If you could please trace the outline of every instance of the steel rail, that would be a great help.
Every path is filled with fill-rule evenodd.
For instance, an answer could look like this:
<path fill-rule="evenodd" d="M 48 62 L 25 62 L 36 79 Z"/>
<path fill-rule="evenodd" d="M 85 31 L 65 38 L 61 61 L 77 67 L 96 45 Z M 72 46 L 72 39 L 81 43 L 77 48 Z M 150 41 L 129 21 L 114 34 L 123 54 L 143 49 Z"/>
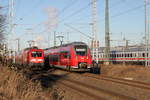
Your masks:
<path fill-rule="evenodd" d="M 50 75 L 51 79 L 55 80 L 53 81 L 57 81 L 57 82 L 67 86 L 78 91 L 90 96 L 96 98 L 94 99 L 103 100 L 108 100 L 106 99 L 111 98 L 113 100 L 113 98 L 116 98 L 120 100 L 136 100 L 135 98 L 120 94 L 113 92 L 109 90 L 107 90 L 91 85 L 89 85 L 89 84 L 78 81 L 71 79 L 67 78 L 63 78 L 59 80 L 56 79 L 58 78 L 51 76 Z M 106 95 L 108 97 L 106 98 L 102 97 L 102 95 Z M 93 93 L 93 91 L 97 91 L 98 94 Z M 80 88 L 82 87 L 83 89 Z M 101 97 L 100 95 L 101 93 Z"/>
<path fill-rule="evenodd" d="M 110 81 L 116 83 L 122 84 L 135 87 L 143 89 L 150 90 L 150 83 L 147 83 L 138 81 L 125 79 L 119 78 L 108 76 L 98 76 L 90 74 L 85 74 L 84 76 L 90 77 L 93 78 L 100 80 Z"/>

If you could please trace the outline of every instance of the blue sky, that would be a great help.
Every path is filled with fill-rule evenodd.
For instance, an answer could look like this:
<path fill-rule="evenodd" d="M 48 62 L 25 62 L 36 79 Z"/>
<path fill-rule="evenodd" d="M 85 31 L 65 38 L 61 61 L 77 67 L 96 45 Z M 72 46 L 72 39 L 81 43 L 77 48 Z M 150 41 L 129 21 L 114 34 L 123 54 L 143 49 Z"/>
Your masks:
<path fill-rule="evenodd" d="M 48 47 L 48 35 L 50 42 L 50 46 L 53 46 L 53 31 L 57 31 L 57 35 L 65 35 L 64 40 L 66 43 L 67 39 L 67 32 L 69 32 L 69 38 L 70 42 L 77 41 L 83 41 L 87 43 L 89 42 L 89 39 L 83 35 L 78 32 L 67 27 L 63 24 L 65 23 L 83 32 L 88 35 L 91 35 L 91 26 L 88 24 L 91 23 L 91 6 L 86 6 L 92 1 L 90 0 L 14 0 L 14 24 L 18 24 L 14 27 L 14 33 L 10 36 L 12 41 L 13 40 L 19 37 L 21 40 L 21 48 L 24 48 L 28 46 L 26 42 L 32 39 L 36 39 L 40 42 L 38 42 L 39 46 L 44 47 Z M 136 43 L 140 43 L 142 40 L 143 35 L 144 37 L 144 0 L 110 0 L 110 26 L 111 40 L 121 40 L 124 36 L 127 40 L 131 40 L 130 44 Z M 99 34 L 98 32 L 98 38 L 100 42 L 100 46 L 104 46 L 104 35 L 105 37 L 104 30 L 104 0 L 98 0 L 97 3 L 98 25 Z M 48 13 L 46 11 L 47 8 L 51 9 L 55 9 L 56 13 L 52 12 L 52 16 L 54 14 L 58 15 L 58 18 L 48 17 Z M 49 29 L 48 28 L 46 24 L 45 26 L 45 22 L 51 22 L 53 25 L 53 22 L 57 22 L 57 27 Z M 8 5 L 8 0 L 0 0 L 0 4 L 4 5 L 2 6 Z M 121 45 L 121 43 L 114 41 L 110 43 L 113 46 L 117 45 Z M 59 40 L 57 39 L 57 40 L 59 44 Z M 13 46 L 11 47 L 15 47 L 17 46 Z M 53 20 L 58 20 L 56 21 Z"/>

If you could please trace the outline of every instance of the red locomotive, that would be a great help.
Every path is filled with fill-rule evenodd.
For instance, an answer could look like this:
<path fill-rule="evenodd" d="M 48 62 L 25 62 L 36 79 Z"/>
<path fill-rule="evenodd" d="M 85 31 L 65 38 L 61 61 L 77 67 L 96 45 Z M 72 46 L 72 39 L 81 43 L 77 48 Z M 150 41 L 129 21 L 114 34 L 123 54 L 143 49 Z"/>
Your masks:
<path fill-rule="evenodd" d="M 32 48 L 27 48 L 22 51 L 17 53 L 15 57 L 15 63 L 19 65 L 25 66 L 29 66 L 29 67 L 34 69 L 35 68 L 39 68 L 40 69 L 44 67 L 44 51 L 41 49 L 36 48 L 38 47 L 30 47 Z"/>
<path fill-rule="evenodd" d="M 45 64 L 51 67 L 58 67 L 60 68 L 69 70 L 74 71 L 89 71 L 92 65 L 92 60 L 90 50 L 89 48 L 85 43 L 81 42 L 74 42 L 72 43 L 66 44 L 59 46 L 45 49 L 44 51 L 45 57 Z"/>

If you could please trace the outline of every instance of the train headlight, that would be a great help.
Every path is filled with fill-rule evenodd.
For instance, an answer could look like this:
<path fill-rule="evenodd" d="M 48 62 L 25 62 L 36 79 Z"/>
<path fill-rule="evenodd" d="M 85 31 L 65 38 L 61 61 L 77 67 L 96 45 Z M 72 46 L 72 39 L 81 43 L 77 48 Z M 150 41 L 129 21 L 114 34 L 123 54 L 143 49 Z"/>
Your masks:
<path fill-rule="evenodd" d="M 32 59 L 30 60 L 31 62 L 36 61 L 36 59 Z"/>
<path fill-rule="evenodd" d="M 38 59 L 38 61 L 45 61 L 42 59 Z"/>

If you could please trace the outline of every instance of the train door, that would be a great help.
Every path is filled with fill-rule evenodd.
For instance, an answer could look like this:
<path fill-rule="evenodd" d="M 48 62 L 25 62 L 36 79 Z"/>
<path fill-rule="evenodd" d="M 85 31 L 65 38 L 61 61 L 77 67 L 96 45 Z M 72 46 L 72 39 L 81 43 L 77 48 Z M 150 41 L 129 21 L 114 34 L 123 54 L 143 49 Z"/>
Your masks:
<path fill-rule="evenodd" d="M 117 63 L 116 59 L 117 60 L 116 58 L 117 56 L 116 55 L 116 51 L 112 51 L 111 60 L 112 58 L 112 63 L 115 64 Z"/>
<path fill-rule="evenodd" d="M 69 60 L 70 56 L 69 58 L 69 52 L 65 51 L 67 52 L 61 52 L 60 55 L 60 64 L 64 66 L 68 66 L 69 64 Z"/>

